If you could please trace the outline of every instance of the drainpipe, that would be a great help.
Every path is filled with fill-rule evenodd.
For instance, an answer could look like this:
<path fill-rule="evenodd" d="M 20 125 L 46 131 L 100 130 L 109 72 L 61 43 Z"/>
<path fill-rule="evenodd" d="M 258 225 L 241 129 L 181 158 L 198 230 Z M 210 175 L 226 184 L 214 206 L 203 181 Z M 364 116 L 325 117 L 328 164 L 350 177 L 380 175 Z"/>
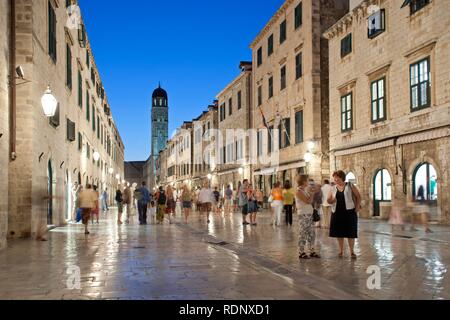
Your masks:
<path fill-rule="evenodd" d="M 9 88 L 10 100 L 9 112 L 10 120 L 10 158 L 13 162 L 16 158 L 16 83 L 15 79 L 16 57 L 16 16 L 15 0 L 10 0 L 10 50 L 9 54 L 10 66 L 10 84 Z"/>

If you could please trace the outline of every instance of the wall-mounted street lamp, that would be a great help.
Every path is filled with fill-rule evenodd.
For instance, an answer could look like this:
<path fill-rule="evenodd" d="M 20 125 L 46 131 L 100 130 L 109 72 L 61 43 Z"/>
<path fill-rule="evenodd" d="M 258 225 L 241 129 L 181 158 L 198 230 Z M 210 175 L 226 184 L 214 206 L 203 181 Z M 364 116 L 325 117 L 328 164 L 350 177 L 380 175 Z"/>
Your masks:
<path fill-rule="evenodd" d="M 109 168 L 109 172 L 108 170 L 109 174 L 113 175 L 112 174 L 114 173 L 114 169 L 113 168 Z"/>
<path fill-rule="evenodd" d="M 312 153 L 308 151 L 304 156 L 304 159 L 307 164 L 309 164 L 312 160 Z"/>
<path fill-rule="evenodd" d="M 47 89 L 41 99 L 41 102 L 44 113 L 46 117 L 52 117 L 55 115 L 58 103 L 58 102 L 55 97 L 54 97 L 50 88 L 48 85 Z"/>
<path fill-rule="evenodd" d="M 309 151 L 313 151 L 316 145 L 314 141 L 310 141 L 308 144 L 308 149 Z"/>
<path fill-rule="evenodd" d="M 120 180 L 120 174 L 116 174 L 116 179 L 118 180 Z M 119 181 L 119 182 L 120 182 L 121 181 Z"/>
<path fill-rule="evenodd" d="M 242 174 L 243 176 L 244 170 L 243 168 L 239 168 L 238 171 L 238 172 L 241 176 Z"/>
<path fill-rule="evenodd" d="M 212 180 L 212 175 L 210 174 L 207 175 L 208 180 Z"/>
<path fill-rule="evenodd" d="M 100 155 L 97 151 L 93 153 L 93 158 L 95 162 L 98 162 L 100 159 Z"/>

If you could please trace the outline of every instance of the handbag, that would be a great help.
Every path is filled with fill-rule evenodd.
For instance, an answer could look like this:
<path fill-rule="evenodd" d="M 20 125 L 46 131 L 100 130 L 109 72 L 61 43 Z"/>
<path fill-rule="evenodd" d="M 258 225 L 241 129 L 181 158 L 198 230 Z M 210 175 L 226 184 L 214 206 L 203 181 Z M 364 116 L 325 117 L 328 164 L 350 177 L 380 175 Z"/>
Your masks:
<path fill-rule="evenodd" d="M 314 209 L 313 212 L 313 222 L 320 222 L 321 220 L 320 213 L 319 215 L 318 210 Z"/>

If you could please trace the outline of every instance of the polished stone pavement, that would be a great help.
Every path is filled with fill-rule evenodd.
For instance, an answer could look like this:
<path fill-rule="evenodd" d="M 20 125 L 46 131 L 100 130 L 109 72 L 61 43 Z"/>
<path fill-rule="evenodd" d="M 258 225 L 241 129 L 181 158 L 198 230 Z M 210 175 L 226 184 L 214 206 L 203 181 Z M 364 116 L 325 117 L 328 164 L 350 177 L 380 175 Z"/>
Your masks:
<path fill-rule="evenodd" d="M 424 232 L 397 231 L 393 233 L 389 225 L 383 222 L 364 220 L 360 221 L 360 238 L 357 244 L 359 257 L 355 262 L 348 257 L 341 259 L 337 257 L 337 243 L 328 237 L 326 230 L 318 230 L 318 248 L 322 256 L 320 260 L 299 261 L 297 253 L 297 227 L 289 228 L 285 226 L 275 227 L 270 226 L 270 214 L 266 212 L 260 214 L 257 227 L 242 226 L 240 214 L 213 214 L 210 225 L 193 213 L 188 226 L 184 224 L 179 216 L 174 225 L 120 226 L 115 225 L 114 210 L 97 225 L 91 227 L 91 235 L 85 236 L 81 225 L 72 225 L 50 231 L 48 243 L 23 240 L 9 242 L 7 250 L 0 251 L 0 299 L 122 299 L 129 300 L 160 299 L 167 300 L 240 299 L 244 300 L 275 299 L 450 299 L 450 282 L 447 271 L 450 260 L 450 227 L 432 226 L 434 233 L 427 236 Z M 371 290 L 367 288 L 367 268 L 373 265 L 381 268 L 381 290 Z M 66 284 L 71 276 L 66 272 L 74 266 L 80 267 L 80 289 L 69 290 Z"/>

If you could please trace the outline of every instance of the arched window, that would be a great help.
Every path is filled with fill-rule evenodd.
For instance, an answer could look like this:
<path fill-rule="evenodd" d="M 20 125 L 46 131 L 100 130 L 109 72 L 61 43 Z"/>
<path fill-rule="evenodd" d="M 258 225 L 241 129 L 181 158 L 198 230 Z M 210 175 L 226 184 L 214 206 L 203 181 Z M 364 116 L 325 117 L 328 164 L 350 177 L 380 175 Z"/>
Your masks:
<path fill-rule="evenodd" d="M 392 181 L 391 177 L 389 173 L 386 169 L 382 169 L 376 172 L 374 179 L 374 216 L 380 216 L 381 211 L 380 210 L 380 203 L 385 202 L 390 202 L 392 199 Z"/>
<path fill-rule="evenodd" d="M 422 186 L 424 191 L 423 194 L 425 200 L 430 201 L 437 201 L 438 199 L 437 177 L 437 173 L 435 169 L 431 164 L 427 163 L 422 163 L 415 169 L 413 179 L 413 197 L 416 198 L 419 194 L 419 190 Z"/>

